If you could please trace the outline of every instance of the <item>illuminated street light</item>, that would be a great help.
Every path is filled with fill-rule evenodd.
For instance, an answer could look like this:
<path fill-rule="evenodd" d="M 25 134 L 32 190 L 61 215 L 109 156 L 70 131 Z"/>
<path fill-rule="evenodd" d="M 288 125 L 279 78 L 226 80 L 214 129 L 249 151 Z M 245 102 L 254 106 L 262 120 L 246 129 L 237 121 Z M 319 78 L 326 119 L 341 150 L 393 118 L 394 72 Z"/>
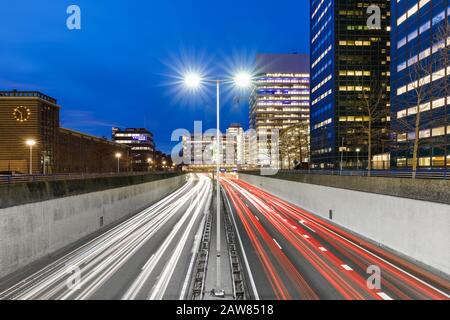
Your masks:
<path fill-rule="evenodd" d="M 29 174 L 31 175 L 33 174 L 32 167 L 32 152 L 33 146 L 37 145 L 36 144 L 36 141 L 32 139 L 28 139 L 26 142 L 26 145 L 29 146 L 30 150 L 29 168 Z"/>
<path fill-rule="evenodd" d="M 191 89 L 195 89 L 201 86 L 202 78 L 199 74 L 195 73 L 189 73 L 185 75 L 184 79 L 184 83 L 187 88 Z"/>
<path fill-rule="evenodd" d="M 356 149 L 357 157 L 357 170 L 359 170 L 359 154 L 361 150 L 362 149 L 358 148 Z"/>
<path fill-rule="evenodd" d="M 120 153 L 116 153 L 115 156 L 117 159 L 117 173 L 120 173 L 120 159 L 122 156 L 122 154 Z"/>
<path fill-rule="evenodd" d="M 252 76 L 248 73 L 244 72 L 240 72 L 242 73 L 238 73 L 234 78 L 235 85 L 241 88 L 248 88 L 252 83 Z"/>
<path fill-rule="evenodd" d="M 220 101 L 220 86 L 221 82 L 225 82 L 229 83 L 232 79 L 235 86 L 243 89 L 251 86 L 252 82 L 252 77 L 249 73 L 241 71 L 230 79 L 221 80 L 219 79 L 214 80 L 212 79 L 203 79 L 201 75 L 194 73 L 187 73 L 184 78 L 185 86 L 190 89 L 198 88 L 204 82 L 216 84 L 216 119 L 217 123 L 216 150 L 216 183 L 217 221 L 221 221 L 220 210 L 220 183 L 219 179 L 220 171 L 220 165 L 219 161 L 220 153 Z M 220 260 L 221 244 L 221 224 L 217 222 L 216 243 L 217 261 L 216 265 L 217 271 L 217 275 L 216 282 L 217 292 L 224 292 L 221 289 L 221 273 L 220 268 L 221 264 Z"/>

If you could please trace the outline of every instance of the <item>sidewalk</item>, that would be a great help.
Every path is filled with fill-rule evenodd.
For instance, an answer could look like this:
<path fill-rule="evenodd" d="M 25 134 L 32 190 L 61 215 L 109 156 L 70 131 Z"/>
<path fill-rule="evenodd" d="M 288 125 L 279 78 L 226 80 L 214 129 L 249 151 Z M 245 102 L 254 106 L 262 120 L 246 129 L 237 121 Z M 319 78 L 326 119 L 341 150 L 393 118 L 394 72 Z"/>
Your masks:
<path fill-rule="evenodd" d="M 216 242 L 217 232 L 216 194 L 214 193 L 211 209 L 212 208 L 213 213 L 212 220 L 211 237 L 210 250 L 206 275 L 204 300 L 234 300 L 233 293 L 232 280 L 230 258 L 229 258 L 225 226 L 223 218 L 223 213 L 225 209 L 222 202 L 220 224 L 221 228 L 220 233 L 221 233 L 220 268 L 220 288 L 218 288 L 216 284 L 217 280 L 217 240 Z M 225 297 L 223 298 L 211 296 L 210 292 L 214 289 L 220 289 L 225 291 Z"/>

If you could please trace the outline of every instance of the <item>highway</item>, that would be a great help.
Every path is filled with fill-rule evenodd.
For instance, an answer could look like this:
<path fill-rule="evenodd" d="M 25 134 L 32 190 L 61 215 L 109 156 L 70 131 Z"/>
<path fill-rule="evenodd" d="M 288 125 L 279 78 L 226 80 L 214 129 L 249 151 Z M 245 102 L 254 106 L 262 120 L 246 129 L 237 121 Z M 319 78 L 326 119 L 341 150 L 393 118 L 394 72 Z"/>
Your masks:
<path fill-rule="evenodd" d="M 191 175 L 185 185 L 167 197 L 99 236 L 69 253 L 0 293 L 0 299 L 34 300 L 39 299 L 47 300 L 130 299 L 148 300 L 171 299 L 183 299 L 187 297 L 193 267 L 203 228 L 205 213 L 211 203 L 212 189 L 211 179 L 204 175 Z"/>
<path fill-rule="evenodd" d="M 241 255 L 246 272 L 246 281 L 251 299 L 275 299 L 286 300 L 295 299 L 320 300 L 324 299 L 369 300 L 449 299 L 450 285 L 449 281 L 433 274 L 401 258 L 338 227 L 325 219 L 320 218 L 243 181 L 232 178 L 222 177 L 221 182 L 227 196 L 225 200 L 231 212 L 237 235 L 239 239 Z"/>

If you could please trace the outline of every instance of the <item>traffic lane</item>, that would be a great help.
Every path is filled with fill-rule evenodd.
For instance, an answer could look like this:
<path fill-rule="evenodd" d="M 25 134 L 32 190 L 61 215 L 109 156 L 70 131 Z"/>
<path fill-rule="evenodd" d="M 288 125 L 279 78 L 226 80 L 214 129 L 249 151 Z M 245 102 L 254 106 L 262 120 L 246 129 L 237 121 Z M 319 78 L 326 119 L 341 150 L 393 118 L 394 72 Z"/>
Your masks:
<path fill-rule="evenodd" d="M 60 298 L 64 297 L 64 290 L 67 290 L 66 281 L 69 276 L 66 270 L 68 266 L 77 264 L 88 265 L 84 271 L 87 276 L 97 264 L 91 262 L 96 259 L 101 261 L 103 259 L 98 255 L 104 255 L 106 250 L 108 255 L 111 255 L 122 248 L 119 246 L 110 245 L 120 240 L 123 241 L 125 237 L 142 227 L 143 222 L 150 222 L 146 219 L 154 219 L 157 215 L 154 211 L 151 215 L 152 209 L 157 211 L 164 207 L 170 207 L 172 203 L 193 186 L 193 182 L 189 181 L 188 183 L 173 193 L 156 204 L 127 220 L 79 248 L 74 250 L 65 256 L 28 277 L 1 294 L 1 299 L 24 298 L 36 299 L 41 298 L 45 299 Z M 110 250 L 112 246 L 114 250 Z"/>
<path fill-rule="evenodd" d="M 250 251 L 249 258 L 250 269 L 254 275 L 257 290 L 261 299 L 317 299 L 318 297 L 285 253 L 277 240 L 271 235 L 267 231 L 261 224 L 257 215 L 257 211 L 236 194 L 236 190 L 230 188 L 227 184 L 225 187 L 233 199 L 236 214 L 239 221 L 239 233 L 246 236 L 242 236 L 244 244 L 250 242 L 255 251 Z M 266 272 L 257 272 L 262 269 Z"/>
<path fill-rule="evenodd" d="M 287 214 L 291 218 L 303 220 L 303 225 L 307 224 L 315 228 L 315 236 L 318 241 L 324 241 L 335 256 L 347 259 L 361 276 L 367 276 L 367 267 L 379 266 L 382 271 L 382 289 L 384 290 L 379 292 L 384 299 L 388 299 L 392 296 L 401 299 L 447 299 L 449 295 L 445 293 L 445 288 L 448 288 L 448 282 L 410 263 L 367 242 L 366 241 L 346 232 L 335 226 L 299 208 L 242 181 L 238 183 L 253 193 L 258 194 L 266 201 L 267 205 L 271 205 L 278 210 Z M 419 279 L 420 275 L 426 275 L 426 279 L 438 280 L 444 289 L 443 291 L 431 281 L 431 284 Z M 393 265 L 393 261 L 400 263 L 400 266 Z M 410 267 L 404 271 L 405 266 Z M 388 296 L 385 292 L 389 292 Z"/>
<path fill-rule="evenodd" d="M 185 204 L 178 212 L 178 213 L 169 220 L 159 232 L 154 235 L 150 240 L 131 257 L 127 261 L 122 267 L 113 274 L 111 278 L 96 291 L 89 299 L 96 300 L 117 300 L 121 299 L 128 289 L 131 283 L 137 278 L 146 262 L 152 257 L 165 240 L 168 233 L 172 230 L 179 220 L 183 213 L 187 208 L 189 204 Z"/>
<path fill-rule="evenodd" d="M 367 268 L 379 267 L 382 275 L 381 279 L 382 283 L 379 294 L 385 299 L 395 298 L 402 299 L 436 299 L 445 298 L 445 294 L 440 293 L 431 285 L 425 285 L 423 281 L 416 278 L 407 271 L 401 269 L 401 267 L 396 266 L 375 256 L 368 251 L 359 247 L 359 245 L 364 244 L 364 240 L 358 239 L 358 243 L 346 241 L 342 237 L 337 237 L 335 233 L 331 232 L 321 225 L 315 223 L 314 228 L 319 231 L 315 234 L 319 236 L 327 237 L 328 248 L 332 248 L 336 255 L 344 257 L 361 275 L 367 274 Z M 397 262 L 400 258 L 396 256 Z M 378 252 L 382 249 L 377 248 Z"/>
<path fill-rule="evenodd" d="M 282 232 L 273 226 L 273 221 L 269 221 L 267 217 L 263 214 L 248 200 L 244 194 L 239 194 L 247 207 L 251 208 L 252 212 L 257 216 L 261 224 L 269 231 L 271 239 L 279 245 L 292 263 L 297 271 L 301 276 L 301 278 L 293 279 L 289 280 L 299 283 L 305 282 L 312 289 L 319 299 L 329 299 L 370 298 L 370 296 L 360 292 L 359 294 L 353 292 L 353 296 L 342 294 L 341 291 L 336 290 L 337 283 L 330 276 L 330 274 L 338 272 L 337 268 L 331 271 L 327 264 L 328 269 L 324 270 L 320 270 L 320 264 L 313 265 L 309 256 L 312 252 L 307 252 L 302 248 L 303 252 L 299 252 L 298 243 L 296 248 L 292 243 L 292 238 L 289 242 L 286 238 L 286 231 Z M 301 296 L 295 298 L 305 298 L 304 288 L 300 288 Z M 294 241 L 309 241 L 302 237 L 294 239 Z M 298 286 L 295 290 L 290 291 L 293 293 L 299 292 Z M 354 291 L 353 288 L 347 288 L 348 291 Z M 320 261 L 323 267 L 324 262 Z M 340 279 L 341 283 L 344 280 Z"/>
<path fill-rule="evenodd" d="M 230 204 L 229 208 L 230 208 L 233 220 L 237 229 L 236 236 L 239 237 L 242 246 L 240 246 L 241 256 L 246 255 L 250 268 L 244 268 L 246 275 L 247 284 L 249 289 L 252 289 L 248 282 L 253 281 L 256 289 L 256 293 L 251 290 L 250 295 L 251 299 L 271 300 L 276 299 L 276 295 L 268 278 L 264 270 L 265 270 L 261 257 L 257 250 L 255 248 L 248 234 L 238 211 L 241 210 L 239 206 L 232 201 L 231 194 L 226 190 L 227 199 Z"/>

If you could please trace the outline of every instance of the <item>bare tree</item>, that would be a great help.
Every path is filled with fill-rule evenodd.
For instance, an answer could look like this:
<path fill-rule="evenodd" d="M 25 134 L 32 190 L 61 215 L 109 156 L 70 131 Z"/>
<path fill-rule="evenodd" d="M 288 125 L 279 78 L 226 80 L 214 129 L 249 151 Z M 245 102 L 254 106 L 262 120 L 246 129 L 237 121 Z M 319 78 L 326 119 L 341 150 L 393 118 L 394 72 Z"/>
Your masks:
<path fill-rule="evenodd" d="M 367 80 L 361 77 L 359 81 L 360 85 L 362 88 L 362 92 L 359 96 L 360 105 L 359 108 L 364 117 L 363 121 L 360 122 L 367 139 L 367 162 L 368 176 L 373 168 L 372 163 L 372 157 L 374 145 L 381 146 L 383 140 L 387 134 L 389 116 L 388 97 L 389 96 L 388 87 L 389 79 L 386 74 L 384 79 L 382 76 L 370 74 L 370 80 Z"/>
<path fill-rule="evenodd" d="M 309 140 L 309 124 L 306 122 L 302 122 L 283 129 L 280 133 L 280 153 L 282 164 L 287 160 L 288 164 L 288 169 L 291 170 L 291 166 L 296 160 L 299 164 L 303 163 L 305 158 L 309 158 L 310 143 Z M 294 159 L 291 159 L 293 155 Z"/>

